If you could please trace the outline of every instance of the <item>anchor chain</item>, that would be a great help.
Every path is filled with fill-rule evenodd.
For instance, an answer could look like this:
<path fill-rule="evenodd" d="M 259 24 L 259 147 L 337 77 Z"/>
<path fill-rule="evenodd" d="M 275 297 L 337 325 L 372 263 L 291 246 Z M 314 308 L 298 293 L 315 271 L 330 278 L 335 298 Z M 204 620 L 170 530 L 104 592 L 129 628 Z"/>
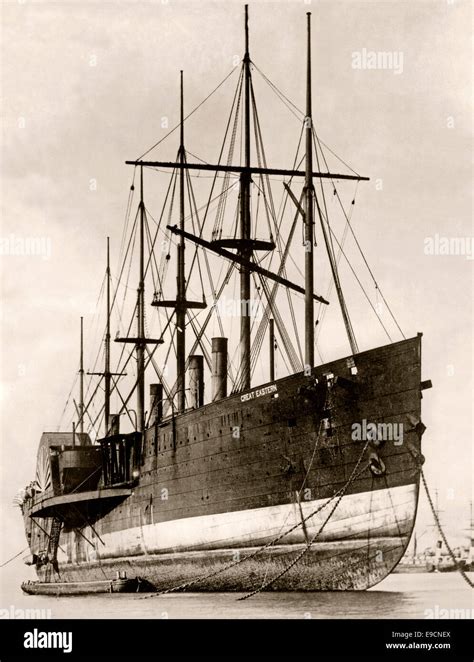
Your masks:
<path fill-rule="evenodd" d="M 461 575 L 471 588 L 474 588 L 474 584 L 467 574 L 459 565 L 456 560 L 456 558 L 452 549 L 448 542 L 442 527 L 429 491 L 422 467 L 420 466 L 420 472 L 422 480 L 429 503 L 437 526 L 439 532 L 455 566 Z"/>
<path fill-rule="evenodd" d="M 253 552 L 241 559 L 232 562 L 221 568 L 174 587 L 158 592 L 152 595 L 144 596 L 139 599 L 146 599 L 185 589 L 196 584 L 206 580 L 238 565 L 242 562 L 249 560 L 268 547 L 274 544 L 300 526 L 304 527 L 306 520 L 312 517 L 329 504 L 337 495 L 337 492 L 331 499 L 321 506 L 315 511 L 295 525 Z M 322 422 L 322 418 L 320 417 L 318 433 L 312 455 L 298 494 L 302 492 L 314 460 L 315 454 L 318 447 L 321 434 Z M 328 398 L 328 394 L 326 394 L 324 409 L 326 409 Z"/>
<path fill-rule="evenodd" d="M 447 540 L 446 536 L 443 530 L 432 499 L 423 470 L 422 466 L 425 460 L 424 456 L 416 450 L 413 446 L 409 445 L 408 447 L 415 463 L 417 469 L 420 473 L 429 504 L 438 530 L 444 542 L 450 556 L 456 568 L 460 573 L 463 578 L 471 588 L 474 588 L 474 584 L 463 569 L 458 564 L 453 551 Z"/>
<path fill-rule="evenodd" d="M 347 490 L 356 478 L 358 469 L 367 448 L 370 442 L 367 441 L 361 454 L 349 478 L 338 497 L 335 504 L 321 526 L 305 547 L 295 558 L 290 564 L 283 569 L 280 573 L 270 580 L 261 585 L 260 587 L 240 598 L 237 600 L 241 601 L 245 600 L 259 593 L 273 584 L 296 565 L 307 552 L 308 552 L 312 545 L 323 530 L 335 511 Z M 368 464 L 361 469 L 364 471 L 368 468 L 369 464 Z"/>
<path fill-rule="evenodd" d="M 333 500 L 338 499 L 337 506 L 352 482 L 364 471 L 368 468 L 368 464 L 354 475 L 358 468 L 369 443 L 367 441 L 352 474 L 349 478 L 345 485 L 337 491 L 324 503 L 294 525 L 273 539 L 250 554 L 230 563 L 223 567 L 184 583 L 146 596 L 142 596 L 138 599 L 147 599 L 174 592 L 184 590 L 196 584 L 211 578 L 236 566 L 255 557 L 256 555 L 278 542 L 287 535 L 301 526 L 329 505 Z M 334 511 L 335 507 L 323 524 L 323 528 Z M 311 545 L 314 539 L 309 544 Z M 317 535 L 319 535 L 321 528 Z"/>

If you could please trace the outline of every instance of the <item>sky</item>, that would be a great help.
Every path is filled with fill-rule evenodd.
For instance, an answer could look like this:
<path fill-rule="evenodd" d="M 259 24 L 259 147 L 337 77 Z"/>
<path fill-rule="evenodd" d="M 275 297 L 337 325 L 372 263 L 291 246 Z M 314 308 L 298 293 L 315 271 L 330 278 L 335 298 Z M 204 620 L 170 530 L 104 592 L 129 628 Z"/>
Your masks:
<path fill-rule="evenodd" d="M 243 2 L 166 1 L 41 2 L 4 0 L 1 4 L 2 158 L 1 193 L 1 461 L 0 506 L 2 534 L 0 562 L 21 550 L 26 544 L 19 510 L 11 504 L 16 492 L 34 478 L 37 447 L 42 431 L 57 428 L 78 366 L 79 316 L 85 316 L 86 369 L 91 368 L 101 335 L 96 303 L 104 272 L 105 236 L 112 237 L 112 265 L 116 266 L 132 171 L 123 161 L 138 157 L 166 134 L 179 118 L 179 70 L 184 69 L 186 109 L 194 108 L 240 61 L 243 50 Z M 437 489 L 443 519 L 455 542 L 468 521 L 472 486 L 472 336 L 472 245 L 471 4 L 463 1 L 254 1 L 250 3 L 251 59 L 300 109 L 304 107 L 306 11 L 313 12 L 313 101 L 315 125 L 322 140 L 370 182 L 359 184 L 352 222 L 381 288 L 407 338 L 423 331 L 423 378 L 433 381 L 433 389 L 423 393 L 425 472 L 432 489 Z M 269 164 L 285 168 L 292 162 L 300 125 L 254 74 Z M 209 161 L 217 157 L 236 79 L 235 75 L 186 125 L 187 150 Z M 341 278 L 348 286 L 348 303 L 362 350 L 387 343 L 346 269 L 341 266 Z M 335 304 L 320 335 L 320 351 L 325 360 L 349 354 Z M 150 155 L 172 161 L 177 151 L 177 136 L 173 136 Z M 440 254 L 440 240 L 465 239 L 462 254 Z M 316 258 L 315 290 L 324 294 L 328 284 L 328 271 Z M 371 53 L 392 53 L 392 68 L 369 68 Z M 150 207 L 158 211 L 161 192 L 146 174 Z M 420 532 L 433 522 L 422 496 L 419 515 Z M 21 255 L 21 247 L 29 237 L 37 239 L 37 255 Z M 345 201 L 352 199 L 354 184 L 342 189 Z"/>

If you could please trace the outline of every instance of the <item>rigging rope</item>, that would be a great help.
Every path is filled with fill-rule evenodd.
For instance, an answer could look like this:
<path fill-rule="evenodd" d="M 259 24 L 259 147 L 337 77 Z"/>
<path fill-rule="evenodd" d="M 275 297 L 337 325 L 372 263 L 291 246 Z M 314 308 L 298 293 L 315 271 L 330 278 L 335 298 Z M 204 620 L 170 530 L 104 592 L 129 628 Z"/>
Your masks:
<path fill-rule="evenodd" d="M 29 548 L 28 546 L 9 559 L 1 564 L 0 567 L 0 568 L 5 566 L 22 554 L 30 549 Z"/>
<path fill-rule="evenodd" d="M 268 324 L 269 315 L 274 315 L 275 308 L 274 303 L 278 289 L 279 283 L 274 283 L 270 294 L 266 293 L 267 303 L 265 310 L 265 312 L 259 327 L 254 341 L 254 345 L 256 350 L 254 354 L 254 362 L 261 349 Z M 299 212 L 297 211 L 295 215 L 285 247 L 281 255 L 281 260 L 278 272 L 278 275 L 285 274 L 284 270 L 289 251 L 296 227 Z M 293 355 L 293 361 L 297 371 L 302 367 L 303 361 L 299 366 L 297 355 Z M 285 327 L 283 324 L 283 333 L 285 333 Z M 277 329 L 281 332 L 277 323 Z"/>
<path fill-rule="evenodd" d="M 378 319 L 382 327 L 390 341 L 392 342 L 392 339 L 388 331 L 382 321 L 371 300 L 352 266 L 346 254 L 337 238 L 333 231 L 330 227 L 330 231 L 347 263 L 350 269 L 361 289 L 374 313 Z"/>
<path fill-rule="evenodd" d="M 317 345 L 321 329 L 321 325 L 324 320 L 328 307 L 323 305 L 322 303 L 319 303 L 318 312 L 316 317 L 317 321 L 318 329 L 315 340 Z M 330 299 L 334 283 L 333 279 L 330 279 L 325 298 L 330 301 Z M 349 229 L 348 225 L 346 222 L 341 240 L 341 246 L 345 245 L 346 240 Z M 335 258 L 338 268 L 342 255 L 341 250 L 339 249 Z M 352 214 L 355 207 L 351 204 L 351 209 L 347 218 L 351 221 Z M 355 201 L 359 182 L 357 182 L 353 198 L 354 203 Z"/>
<path fill-rule="evenodd" d="M 57 427 L 57 431 L 59 431 L 62 423 L 63 418 L 68 406 L 74 389 L 78 378 L 78 372 L 76 371 L 70 391 L 67 397 L 65 405 L 63 410 Z"/>
<path fill-rule="evenodd" d="M 135 187 L 134 184 L 135 183 L 136 167 L 133 169 L 133 173 L 132 182 L 129 191 L 126 209 L 123 229 L 121 241 L 120 246 L 118 264 L 121 264 L 123 254 L 123 250 L 125 245 L 125 241 L 127 234 L 130 217 L 131 210 L 133 205 L 133 199 Z"/>
<path fill-rule="evenodd" d="M 376 288 L 379 292 L 386 306 L 389 313 L 402 336 L 405 340 L 405 336 L 389 305 L 388 304 L 381 290 L 369 265 L 364 253 L 356 236 L 354 230 L 343 205 L 333 179 L 330 178 L 336 196 L 339 202 L 347 223 L 358 249 Z M 315 130 L 313 128 L 313 141 L 317 140 L 326 168 L 329 172 L 328 164 L 321 146 L 321 142 Z M 380 317 L 376 314 L 380 321 Z"/>
<path fill-rule="evenodd" d="M 219 164 L 224 150 L 232 115 L 234 112 L 234 118 L 228 151 L 227 161 L 227 165 L 231 164 L 234 152 L 238 123 L 242 94 L 243 67 L 242 68 L 239 77 L 237 86 L 232 104 L 231 109 L 224 136 L 223 142 L 219 159 Z M 212 238 L 216 239 L 221 237 L 222 233 L 227 197 L 223 195 L 225 190 L 228 190 L 231 172 L 227 172 L 224 176 L 222 184 L 221 197 L 220 197 L 212 234 Z"/>
<path fill-rule="evenodd" d="M 235 71 L 234 66 L 229 73 L 208 95 L 191 111 L 184 117 L 184 122 L 188 119 L 219 89 Z M 175 131 L 180 127 L 181 123 L 180 122 L 172 128 L 163 138 L 158 141 L 151 147 L 135 160 L 140 161 L 155 148 L 159 145 L 165 140 Z"/>
<path fill-rule="evenodd" d="M 253 66 L 267 83 L 282 102 L 299 121 L 305 117 L 305 113 L 301 110 L 287 97 L 281 91 L 257 66 L 252 60 Z M 355 170 L 320 139 L 318 140 L 325 146 L 338 160 L 356 175 L 359 176 L 359 173 Z M 297 111 L 298 115 L 290 109 L 287 103 L 289 104 Z"/>
<path fill-rule="evenodd" d="M 321 228 L 328 255 L 332 276 L 337 292 L 340 307 L 352 354 L 357 354 L 359 351 L 354 331 L 340 281 L 338 269 L 338 263 L 335 257 L 334 245 L 332 239 L 331 226 L 330 226 L 325 194 L 322 180 L 319 181 L 325 214 L 323 215 L 315 189 L 314 191 L 314 198 L 317 208 L 321 224 Z M 320 164 L 317 146 L 314 138 L 315 132 L 313 127 L 312 134 L 318 170 L 320 170 Z M 329 230 L 329 236 L 325 229 L 325 222 Z"/>
<path fill-rule="evenodd" d="M 260 324 L 251 349 L 251 370 L 253 375 L 263 342 L 269 318 L 270 311 L 277 322 L 278 329 L 282 337 L 283 345 L 293 369 L 296 373 L 301 368 L 303 361 L 292 297 L 290 291 L 286 292 L 299 355 L 297 355 L 278 309 L 273 305 L 278 288 L 277 282 L 273 287 L 271 297 L 268 288 L 260 275 L 260 280 L 268 301 L 264 316 Z M 283 251 L 280 229 L 286 207 L 286 201 L 283 207 L 280 225 L 278 223 L 269 176 L 260 176 L 261 187 L 256 184 L 258 191 L 262 193 L 266 218 L 270 234 L 270 239 L 273 239 L 273 226 L 275 231 L 276 242 L 280 256 L 286 256 L 281 258 L 281 262 L 278 273 L 286 276 L 286 259 L 289 255 L 289 246 L 292 240 L 288 240 Z M 267 162 L 252 80 L 250 87 L 257 158 L 259 167 L 267 167 Z M 240 369 L 233 391 L 234 392 L 243 386 L 243 375 Z M 294 167 L 297 162 L 303 131 L 301 130 L 294 161 Z M 269 268 L 274 257 L 270 255 Z M 264 260 L 266 255 L 260 261 Z"/>
<path fill-rule="evenodd" d="M 257 72 L 261 75 L 264 80 L 270 87 L 282 102 L 299 121 L 305 114 L 287 97 L 279 89 L 259 68 L 252 60 L 252 63 Z M 294 110 L 290 109 L 290 104 L 291 105 Z M 296 110 L 297 114 L 293 111 Z"/>

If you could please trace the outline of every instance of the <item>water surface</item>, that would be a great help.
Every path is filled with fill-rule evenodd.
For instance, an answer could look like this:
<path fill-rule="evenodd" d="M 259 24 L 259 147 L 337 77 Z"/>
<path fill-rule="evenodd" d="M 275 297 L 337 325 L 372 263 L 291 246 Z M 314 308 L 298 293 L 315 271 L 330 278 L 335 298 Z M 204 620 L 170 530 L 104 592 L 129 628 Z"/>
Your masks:
<path fill-rule="evenodd" d="M 2 619 L 12 614 L 28 616 L 28 611 L 35 610 L 38 617 L 63 618 L 171 618 L 209 619 L 218 618 L 268 619 L 285 618 L 299 619 L 304 618 L 322 619 L 329 618 L 382 618 L 387 619 L 418 618 L 472 618 L 474 614 L 474 592 L 458 573 L 436 573 L 392 574 L 372 589 L 362 592 L 276 593 L 260 593 L 243 602 L 237 599 L 244 594 L 228 593 L 186 593 L 147 597 L 142 594 L 110 594 L 68 597 L 32 596 L 24 595 L 20 588 L 21 581 L 33 577 L 21 563 L 14 563 L 0 570 L 0 604 Z M 474 580 L 474 573 L 470 573 L 470 578 Z"/>

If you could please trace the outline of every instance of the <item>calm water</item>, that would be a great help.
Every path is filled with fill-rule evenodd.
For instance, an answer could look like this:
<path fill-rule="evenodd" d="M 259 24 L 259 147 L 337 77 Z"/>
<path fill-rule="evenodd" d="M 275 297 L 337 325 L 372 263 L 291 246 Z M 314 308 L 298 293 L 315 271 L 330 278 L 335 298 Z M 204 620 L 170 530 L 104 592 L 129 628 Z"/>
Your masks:
<path fill-rule="evenodd" d="M 43 615 L 52 618 L 200 618 L 312 618 L 316 619 L 333 618 L 445 618 L 449 616 L 444 610 L 464 610 L 453 617 L 473 618 L 474 614 L 474 592 L 458 573 L 430 574 L 392 574 L 380 584 L 366 592 L 324 593 L 262 593 L 242 602 L 237 601 L 239 594 L 212 594 L 190 593 L 148 597 L 144 599 L 143 595 L 113 594 L 56 598 L 24 595 L 19 587 L 22 580 L 32 578 L 24 564 L 15 562 L 0 570 L 0 609 L 5 610 L 51 610 Z M 5 611 L 1 611 L 2 617 L 6 617 Z M 474 580 L 474 572 L 469 575 Z"/>

